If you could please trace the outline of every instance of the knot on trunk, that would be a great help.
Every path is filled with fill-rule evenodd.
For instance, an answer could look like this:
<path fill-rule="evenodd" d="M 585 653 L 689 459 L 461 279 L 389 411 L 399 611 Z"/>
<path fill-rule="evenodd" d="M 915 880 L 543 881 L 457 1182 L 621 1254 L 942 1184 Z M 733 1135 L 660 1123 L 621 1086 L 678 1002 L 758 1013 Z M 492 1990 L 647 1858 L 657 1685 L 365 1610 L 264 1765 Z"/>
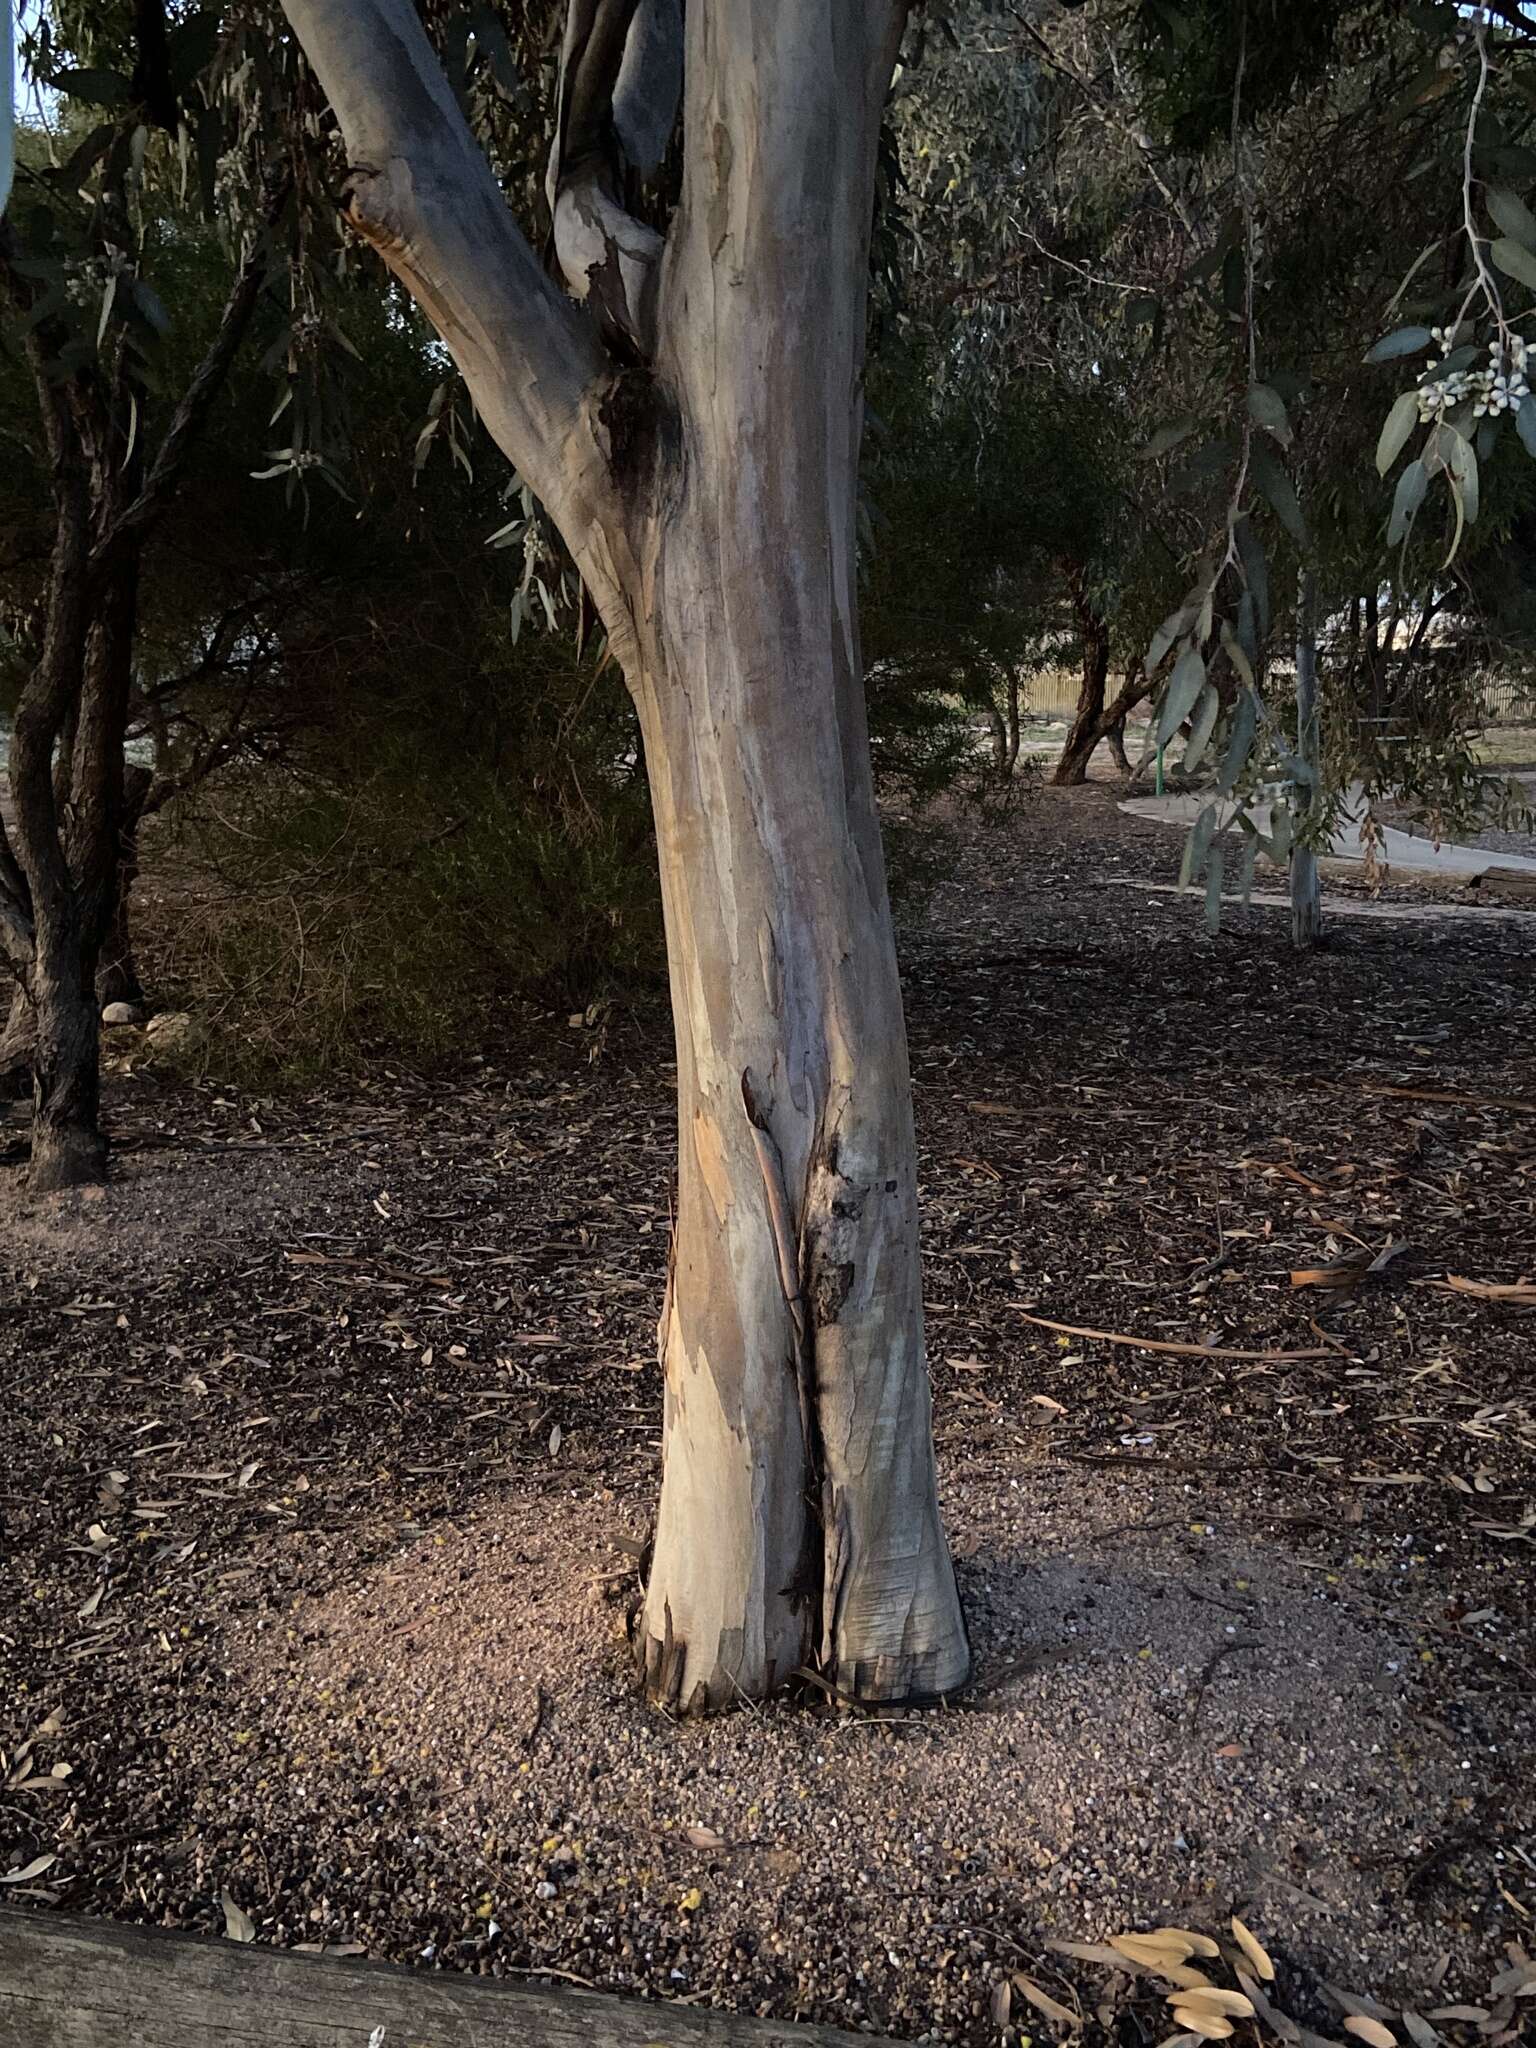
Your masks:
<path fill-rule="evenodd" d="M 659 380 L 649 368 L 639 365 L 620 371 L 604 389 L 595 409 L 597 436 L 615 484 L 628 493 L 652 481 L 672 443 L 675 418 Z"/>

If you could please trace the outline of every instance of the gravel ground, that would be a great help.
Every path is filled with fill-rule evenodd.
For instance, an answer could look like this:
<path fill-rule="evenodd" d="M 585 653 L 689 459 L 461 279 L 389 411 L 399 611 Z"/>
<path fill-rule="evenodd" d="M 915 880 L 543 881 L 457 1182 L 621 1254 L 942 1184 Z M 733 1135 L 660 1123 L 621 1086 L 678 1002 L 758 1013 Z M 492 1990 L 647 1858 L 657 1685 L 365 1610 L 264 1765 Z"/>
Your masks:
<path fill-rule="evenodd" d="M 1109 2041 L 1163 2040 L 1162 1981 L 1059 1948 L 1169 1921 L 1220 1936 L 1238 1911 L 1275 1957 L 1277 2005 L 1337 2041 L 1344 1993 L 1390 2020 L 1461 2004 L 1487 2018 L 1433 2020 L 1444 2041 L 1520 2041 L 1515 1997 L 1488 1989 L 1525 1954 L 1536 1910 L 1532 1552 L 1536 1453 L 1530 1311 L 1446 1286 L 1447 1273 L 1500 1284 L 1536 1271 L 1535 985 L 1520 927 L 1352 923 L 1325 955 L 1297 963 L 1263 913 L 1238 910 L 1213 942 L 1191 903 L 1102 886 L 1109 875 L 1167 880 L 1179 843 L 1093 790 L 1044 794 L 991 832 L 957 831 L 947 873 L 906 934 L 943 1496 L 977 1654 L 976 1686 L 947 1709 L 867 1717 L 795 1701 L 682 1727 L 646 1711 L 630 1690 L 624 1624 L 654 1492 L 659 1393 L 653 1360 L 672 1137 L 664 1018 L 619 1022 L 598 1064 L 564 1023 L 488 1047 L 434 1077 L 383 1066 L 344 1092 L 277 1101 L 160 1075 L 126 1052 L 108 1096 L 120 1169 L 105 1195 L 36 1201 L 0 1170 L 0 1781 L 0 1870 L 14 1902 L 222 1931 L 226 1894 L 268 1941 L 335 1946 L 428 1967 L 564 1975 L 619 1990 L 963 2043 L 1068 2036 L 1019 1977 Z M 1289 1275 L 1371 1256 L 1405 1245 L 1379 1275 L 1296 1289 Z M 1094 1332 L 1187 1347 L 1159 1354 Z"/>

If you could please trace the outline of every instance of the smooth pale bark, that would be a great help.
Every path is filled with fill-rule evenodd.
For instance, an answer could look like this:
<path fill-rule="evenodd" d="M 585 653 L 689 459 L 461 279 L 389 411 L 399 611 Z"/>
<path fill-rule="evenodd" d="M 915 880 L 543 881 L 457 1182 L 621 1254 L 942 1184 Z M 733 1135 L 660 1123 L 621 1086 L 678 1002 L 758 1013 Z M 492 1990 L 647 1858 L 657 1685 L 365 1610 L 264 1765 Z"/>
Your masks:
<path fill-rule="evenodd" d="M 1315 610 L 1315 579 L 1311 571 L 1303 568 L 1299 576 L 1296 662 L 1297 682 L 1297 740 L 1299 757 L 1313 772 L 1315 792 L 1320 759 Z M 1316 853 L 1311 847 L 1293 846 L 1290 856 L 1289 875 L 1293 945 L 1302 950 L 1313 950 L 1321 941 L 1322 929 L 1319 870 Z"/>
<path fill-rule="evenodd" d="M 510 221 L 406 0 L 284 0 L 341 119 L 352 166 L 351 215 L 437 322 L 494 433 L 558 522 L 594 594 L 639 708 L 657 827 L 678 1057 L 679 1209 L 659 1338 L 666 1385 L 663 1489 L 638 1645 L 652 1697 L 694 1711 L 764 1695 L 809 1662 L 837 1690 L 869 1700 L 945 1693 L 965 1680 L 969 1653 L 937 1507 L 923 1335 L 910 1081 L 865 722 L 856 612 L 854 523 L 866 285 L 878 122 L 905 10 L 893 0 L 699 0 L 687 9 L 682 193 L 657 276 L 655 360 L 618 371 L 585 317 L 553 293 Z"/>

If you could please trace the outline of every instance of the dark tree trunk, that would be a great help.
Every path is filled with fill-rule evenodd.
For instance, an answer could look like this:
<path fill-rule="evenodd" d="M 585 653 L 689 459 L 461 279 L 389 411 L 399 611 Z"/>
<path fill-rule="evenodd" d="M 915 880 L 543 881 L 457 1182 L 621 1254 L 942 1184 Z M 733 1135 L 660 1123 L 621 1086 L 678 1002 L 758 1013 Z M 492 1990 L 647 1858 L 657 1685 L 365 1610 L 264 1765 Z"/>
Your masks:
<path fill-rule="evenodd" d="M 1133 771 L 1125 745 L 1126 722 L 1123 713 L 1119 719 L 1110 724 L 1105 735 L 1119 771 L 1128 781 Z"/>
<path fill-rule="evenodd" d="M 1317 668 L 1315 579 L 1310 569 L 1303 569 L 1299 577 L 1296 658 L 1297 681 L 1297 745 L 1299 758 L 1312 770 L 1313 780 L 1307 792 L 1309 805 L 1315 801 L 1320 755 L 1317 694 Z M 1316 853 L 1310 846 L 1293 846 L 1290 856 L 1290 889 L 1293 943 L 1299 950 L 1313 950 L 1321 943 L 1322 927 L 1319 871 Z"/>
<path fill-rule="evenodd" d="M 67 939 L 45 958 L 41 950 L 34 970 L 36 1034 L 33 1056 L 33 1115 L 30 1187 L 37 1192 L 47 1192 L 105 1179 L 107 1150 L 99 1119 L 99 1011 L 80 945 Z"/>
<path fill-rule="evenodd" d="M 0 1033 L 0 1101 L 21 1101 L 31 1094 L 34 1035 L 32 1004 L 24 988 L 17 986 L 13 993 L 4 1028 Z"/>
<path fill-rule="evenodd" d="M 46 1190 L 104 1177 L 107 1150 L 99 1127 L 98 958 L 109 931 L 126 915 L 126 892 L 118 882 L 125 812 L 124 752 L 142 552 L 240 345 L 266 274 L 266 251 L 258 237 L 236 275 L 214 340 L 182 393 L 151 463 L 146 461 L 142 423 L 147 397 L 131 350 L 101 347 L 90 369 L 63 373 L 70 335 L 49 313 L 39 285 L 0 242 L 0 284 L 26 323 L 26 342 L 50 457 L 55 519 L 43 644 L 17 705 L 8 769 L 15 814 L 15 848 L 0 867 L 9 956 L 30 1001 L 31 1061 L 35 1105 L 32 1184 Z M 131 148 L 126 130 L 113 143 L 104 177 L 99 217 L 115 251 L 135 248 L 128 194 Z M 268 195 L 272 221 L 286 201 L 286 186 Z"/>
<path fill-rule="evenodd" d="M 1104 732 L 1104 706 L 1110 662 L 1110 641 L 1107 623 L 1092 603 L 1083 573 L 1075 565 L 1068 568 L 1067 581 L 1079 627 L 1082 652 L 1082 680 L 1074 719 L 1051 780 L 1057 786 L 1076 786 L 1085 783 L 1091 758 Z"/>
<path fill-rule="evenodd" d="M 85 588 L 95 581 L 93 612 L 81 641 L 80 680 L 61 739 L 71 745 L 67 803 L 59 809 L 60 771 L 45 777 L 40 735 L 22 746 L 22 718 L 17 719 L 19 783 L 33 785 L 28 803 L 16 788 L 22 857 L 33 861 L 34 956 L 29 976 L 34 1015 L 32 1164 L 30 1185 L 41 1192 L 104 1179 L 108 1152 L 100 1124 L 100 1015 L 95 986 L 98 955 L 119 906 L 118 863 L 123 815 L 123 751 L 138 582 L 137 548 L 130 546 L 107 574 L 97 580 L 81 573 L 82 591 L 57 594 L 64 613 L 81 604 Z M 109 486 L 104 492 L 108 518 L 117 506 Z"/>
<path fill-rule="evenodd" d="M 995 703 L 989 712 L 994 768 L 1000 780 L 1006 781 L 1012 778 L 1017 766 L 1021 739 L 1021 707 L 1019 683 L 1016 674 L 1010 674 L 1005 685 L 1003 706 L 1000 710 Z"/>
<path fill-rule="evenodd" d="M 131 894 L 139 873 L 139 829 L 152 778 L 148 769 L 136 763 L 125 769 L 123 806 L 113 910 L 102 944 L 97 973 L 97 1001 L 102 1008 L 112 1003 L 143 1004 L 144 997 L 133 946 L 130 917 Z"/>

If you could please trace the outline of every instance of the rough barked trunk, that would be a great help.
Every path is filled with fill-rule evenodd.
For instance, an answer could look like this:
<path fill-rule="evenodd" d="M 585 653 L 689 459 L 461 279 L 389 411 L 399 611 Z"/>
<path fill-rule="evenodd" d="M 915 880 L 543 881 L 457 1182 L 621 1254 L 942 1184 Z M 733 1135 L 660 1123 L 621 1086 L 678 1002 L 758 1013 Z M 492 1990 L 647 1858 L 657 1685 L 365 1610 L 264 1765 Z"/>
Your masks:
<path fill-rule="evenodd" d="M 1017 674 L 1010 674 L 1004 686 L 1003 708 L 999 709 L 994 705 L 988 713 L 992 737 L 994 770 L 1003 781 L 1011 779 L 1016 770 L 1021 740 L 1021 694 Z"/>
<path fill-rule="evenodd" d="M 99 1119 L 99 1012 L 84 950 L 75 935 L 51 933 L 48 945 L 40 945 L 32 973 L 36 1032 L 32 1054 L 33 1112 L 29 1185 L 34 1192 L 47 1192 L 105 1179 L 107 1150 Z"/>
<path fill-rule="evenodd" d="M 1317 671 L 1315 579 L 1311 570 L 1303 569 L 1299 576 L 1296 661 L 1298 757 L 1313 773 L 1311 796 L 1315 797 L 1321 754 L 1317 694 Z M 1322 929 L 1319 868 L 1316 853 L 1311 847 L 1295 845 L 1290 854 L 1290 891 L 1293 945 L 1302 950 L 1314 950 L 1321 941 Z"/>
<path fill-rule="evenodd" d="M 32 1089 L 32 1062 L 34 1038 L 32 1005 L 23 987 L 17 986 L 12 995 L 4 1027 L 0 1032 L 0 1101 L 16 1101 L 31 1095 Z"/>
<path fill-rule="evenodd" d="M 1104 735 L 1103 720 L 1103 703 L 1107 673 L 1107 647 L 1104 662 L 1092 680 L 1085 676 L 1074 717 L 1051 779 L 1055 786 L 1079 786 L 1086 782 L 1092 757 Z"/>
<path fill-rule="evenodd" d="M 143 1004 L 144 996 L 132 939 L 131 898 L 139 873 L 139 835 L 143 806 L 153 780 L 149 770 L 136 762 L 124 771 L 123 820 L 120 836 L 112 914 L 101 947 L 96 978 L 97 1003 L 103 1008 L 112 1003 Z"/>
<path fill-rule="evenodd" d="M 1051 779 L 1055 786 L 1076 786 L 1085 783 L 1093 753 L 1108 729 L 1105 722 L 1105 702 L 1110 660 L 1110 639 L 1107 623 L 1092 604 L 1083 574 L 1074 567 L 1068 567 L 1067 579 L 1079 628 L 1081 643 L 1081 684 L 1073 721 Z"/>
<path fill-rule="evenodd" d="M 1134 771 L 1128 755 L 1125 742 L 1126 726 L 1124 715 L 1110 723 L 1105 736 L 1118 770 L 1124 778 L 1129 779 Z"/>
<path fill-rule="evenodd" d="M 836 1689 L 870 1701 L 948 1692 L 968 1675 L 968 1648 L 937 1508 L 920 1290 L 915 1153 L 901 1001 L 870 767 L 856 617 L 854 524 L 866 286 L 878 126 L 905 9 L 894 0 L 702 0 L 687 9 L 682 190 L 653 291 L 638 245 L 571 282 L 651 360 L 619 372 L 590 325 L 551 293 L 505 210 L 406 0 L 284 0 L 339 116 L 353 165 L 352 217 L 423 302 L 459 360 L 486 420 L 561 525 L 602 614 L 639 709 L 657 827 L 677 1049 L 680 1159 L 677 1221 L 659 1339 L 666 1384 L 662 1499 L 637 1642 L 652 1697 L 694 1711 L 763 1696 L 809 1663 Z"/>

